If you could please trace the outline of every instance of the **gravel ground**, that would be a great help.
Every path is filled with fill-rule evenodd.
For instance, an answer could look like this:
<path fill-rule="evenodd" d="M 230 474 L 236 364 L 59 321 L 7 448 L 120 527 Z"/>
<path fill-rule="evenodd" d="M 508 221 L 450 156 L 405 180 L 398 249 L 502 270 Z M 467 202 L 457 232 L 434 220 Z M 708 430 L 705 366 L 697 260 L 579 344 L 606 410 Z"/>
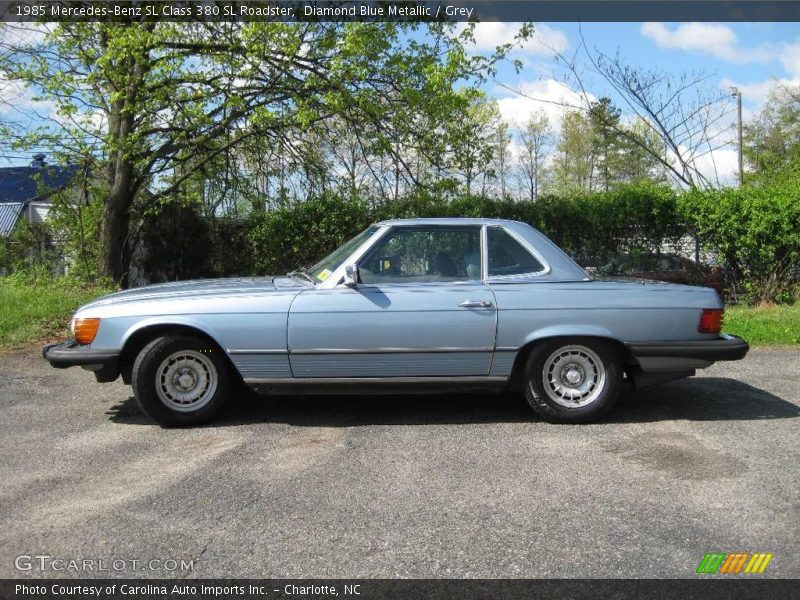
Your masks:
<path fill-rule="evenodd" d="M 800 578 L 800 386 L 800 350 L 753 350 L 743 362 L 715 365 L 696 377 L 630 394 L 606 423 L 584 426 L 552 426 L 533 417 L 521 397 L 510 395 L 248 398 L 235 402 L 215 425 L 185 430 L 162 430 L 144 417 L 122 383 L 98 385 L 91 374 L 79 369 L 54 370 L 34 351 L 0 356 L 0 577 L 91 576 L 93 572 L 17 571 L 14 559 L 21 555 L 46 555 L 64 559 L 128 561 L 123 571 L 96 574 L 145 577 L 528 577 L 691 577 L 706 551 L 767 551 L 775 554 L 765 576 Z M 149 559 L 194 561 L 193 570 L 141 570 Z"/>

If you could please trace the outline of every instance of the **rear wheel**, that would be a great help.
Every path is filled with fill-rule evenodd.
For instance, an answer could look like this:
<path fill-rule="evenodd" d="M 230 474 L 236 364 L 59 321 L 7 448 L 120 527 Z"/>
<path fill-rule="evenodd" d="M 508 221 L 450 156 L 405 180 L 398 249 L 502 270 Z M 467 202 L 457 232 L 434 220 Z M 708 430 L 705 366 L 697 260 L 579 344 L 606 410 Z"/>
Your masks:
<path fill-rule="evenodd" d="M 597 420 L 612 409 L 619 396 L 621 384 L 621 372 L 616 349 L 609 342 L 588 338 L 548 340 L 536 346 L 531 352 L 526 363 L 525 384 L 526 399 L 533 409 L 547 421 L 558 423 L 583 423 Z"/>
<path fill-rule="evenodd" d="M 209 420 L 221 409 L 227 398 L 230 387 L 227 364 L 216 348 L 201 339 L 184 335 L 158 337 L 143 348 L 134 362 L 131 379 L 135 398 L 143 411 L 163 426 L 174 426 L 198 424 Z"/>

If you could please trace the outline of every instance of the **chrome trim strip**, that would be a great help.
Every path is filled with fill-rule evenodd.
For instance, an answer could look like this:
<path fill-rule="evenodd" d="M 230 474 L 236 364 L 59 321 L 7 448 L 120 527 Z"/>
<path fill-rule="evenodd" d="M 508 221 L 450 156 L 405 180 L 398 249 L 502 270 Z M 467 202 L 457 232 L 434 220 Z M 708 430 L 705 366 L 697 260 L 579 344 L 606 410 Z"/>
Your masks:
<path fill-rule="evenodd" d="M 233 355 L 242 355 L 265 354 L 271 355 L 280 354 L 285 355 L 289 353 L 287 350 L 283 349 L 227 349 L 228 354 Z"/>
<path fill-rule="evenodd" d="M 495 349 L 491 347 L 430 347 L 416 348 L 400 347 L 396 348 L 392 347 L 380 347 L 369 349 L 335 348 L 314 348 L 294 349 L 289 352 L 293 355 L 309 355 L 332 354 L 367 354 L 434 353 L 450 353 L 491 352 Z"/>
<path fill-rule="evenodd" d="M 273 349 L 226 349 L 230 355 L 285 355 L 289 354 L 298 355 L 343 354 L 383 354 L 428 353 L 459 353 L 502 352 L 512 352 L 520 349 L 516 347 L 477 347 L 473 348 L 467 347 L 427 347 L 419 348 L 397 347 L 382 347 L 370 349 L 335 348 L 313 348 L 293 350 Z"/>
<path fill-rule="evenodd" d="M 488 278 L 488 227 L 484 224 L 481 229 L 481 280 L 485 282 Z"/>
<path fill-rule="evenodd" d="M 449 377 L 431 376 L 429 377 L 349 377 L 289 378 L 256 378 L 244 379 L 245 383 L 249 385 L 292 384 L 308 384 L 317 383 L 321 384 L 338 383 L 404 383 L 408 384 L 419 383 L 501 383 L 509 381 L 507 376 L 461 376 Z"/>

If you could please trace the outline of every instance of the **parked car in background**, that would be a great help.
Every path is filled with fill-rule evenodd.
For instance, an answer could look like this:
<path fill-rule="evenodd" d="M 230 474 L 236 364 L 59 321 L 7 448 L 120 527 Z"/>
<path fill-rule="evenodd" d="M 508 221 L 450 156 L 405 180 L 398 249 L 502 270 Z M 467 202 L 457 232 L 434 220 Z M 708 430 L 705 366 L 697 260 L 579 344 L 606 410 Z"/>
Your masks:
<path fill-rule="evenodd" d="M 56 368 L 78 365 L 94 372 L 100 383 L 118 379 L 131 384 L 141 409 L 164 426 L 200 423 L 217 414 L 238 381 L 261 393 L 346 393 L 516 389 L 523 392 L 534 411 L 549 421 L 575 423 L 596 420 L 611 409 L 626 381 L 638 387 L 691 375 L 715 361 L 742 359 L 749 347 L 742 339 L 721 333 L 723 310 L 719 294 L 706 287 L 593 279 L 544 235 L 524 223 L 503 220 L 450 218 L 387 221 L 371 226 L 312 267 L 273 277 L 179 282 L 117 292 L 81 307 L 72 319 L 73 340 L 44 348 L 44 357 Z"/>
<path fill-rule="evenodd" d="M 721 294 L 724 286 L 725 276 L 723 267 L 713 267 L 701 264 L 687 258 L 674 254 L 641 253 L 624 255 L 602 268 L 601 272 L 605 275 L 619 275 L 636 278 L 661 281 L 679 284 L 704 286 L 712 288 Z"/>

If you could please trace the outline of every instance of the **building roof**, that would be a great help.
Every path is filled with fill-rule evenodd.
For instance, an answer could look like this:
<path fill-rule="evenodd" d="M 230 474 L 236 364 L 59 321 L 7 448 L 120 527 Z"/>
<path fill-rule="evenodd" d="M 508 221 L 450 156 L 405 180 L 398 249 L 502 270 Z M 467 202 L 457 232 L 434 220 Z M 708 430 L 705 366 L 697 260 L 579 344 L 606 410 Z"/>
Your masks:
<path fill-rule="evenodd" d="M 0 237 L 7 237 L 13 229 L 26 203 L 22 202 L 18 203 L 1 202 L 0 205 Z"/>
<path fill-rule="evenodd" d="M 7 203 L 18 203 L 44 199 L 52 193 L 68 184 L 77 172 L 77 166 L 54 166 L 46 165 L 34 166 L 0 168 L 0 204 Z"/>

